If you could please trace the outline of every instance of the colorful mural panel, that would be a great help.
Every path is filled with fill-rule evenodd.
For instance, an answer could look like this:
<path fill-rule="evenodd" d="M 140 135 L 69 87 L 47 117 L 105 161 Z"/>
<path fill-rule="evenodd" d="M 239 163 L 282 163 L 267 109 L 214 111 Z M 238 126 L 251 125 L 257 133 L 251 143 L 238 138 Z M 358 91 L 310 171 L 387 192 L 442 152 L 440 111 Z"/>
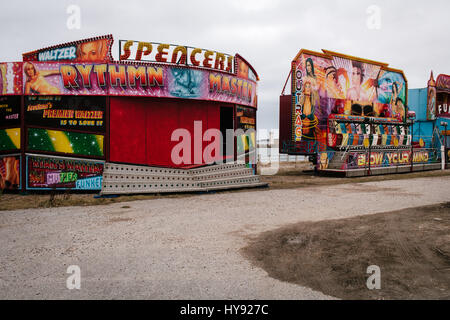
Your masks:
<path fill-rule="evenodd" d="M 430 79 L 428 80 L 427 87 L 427 105 L 426 116 L 427 120 L 435 120 L 436 118 L 436 83 L 434 79 L 433 73 L 431 70 Z"/>
<path fill-rule="evenodd" d="M 391 147 L 406 146 L 411 145 L 411 134 L 407 126 L 392 119 L 372 118 L 372 123 L 368 123 L 364 122 L 364 117 L 357 116 L 335 115 L 330 115 L 328 124 L 327 143 L 328 147 L 340 147 L 357 146 L 366 148 L 370 146 L 387 146 Z"/>
<path fill-rule="evenodd" d="M 411 165 L 411 159 L 414 164 L 423 164 L 437 161 L 438 155 L 435 150 L 415 150 L 411 158 L 411 150 L 402 150 L 400 151 L 372 151 L 369 158 L 369 153 L 353 152 L 349 152 L 341 168 L 342 169 L 356 169 L 369 167 L 369 161 L 371 168 L 396 166 Z"/>
<path fill-rule="evenodd" d="M 104 155 L 103 143 L 104 137 L 103 135 L 90 134 L 74 132 L 70 132 L 55 130 L 32 128 L 28 128 L 28 150 L 33 151 L 55 152 L 78 155 L 88 156 L 103 157 Z"/>
<path fill-rule="evenodd" d="M 49 63 L 45 62 L 24 62 L 23 67 L 24 91 L 25 95 L 62 95 L 66 94 L 71 95 L 107 95 L 106 89 L 107 81 L 106 73 L 107 69 L 107 64 L 83 64 L 67 65 L 56 62 Z"/>
<path fill-rule="evenodd" d="M 406 101 L 406 82 L 402 73 L 386 69 L 384 64 L 366 61 L 337 54 L 317 54 L 302 52 L 292 64 L 293 128 L 293 141 L 298 142 L 312 140 L 317 141 L 320 151 L 324 151 L 327 121 L 331 114 L 367 117 L 377 117 L 393 119 L 404 122 L 406 113 L 405 107 Z"/>
<path fill-rule="evenodd" d="M 63 158 L 56 158 L 36 156 L 27 156 L 27 189 L 62 189 L 85 190 L 101 190 L 102 184 L 102 176 L 104 168 L 104 163 L 100 162 L 85 160 L 79 160 Z"/>
<path fill-rule="evenodd" d="M 13 62 L 9 63 L 0 63 L 0 95 L 20 95 L 22 92 L 22 62 Z"/>
<path fill-rule="evenodd" d="M 237 106 L 236 110 L 236 114 L 237 126 L 240 129 L 256 129 L 256 110 L 252 108 Z"/>
<path fill-rule="evenodd" d="M 236 145 L 237 155 L 248 154 L 256 149 L 256 111 L 255 109 L 241 106 L 237 106 L 236 111 L 237 129 L 241 129 L 245 132 L 250 129 L 249 134 L 243 134 L 237 137 L 236 141 Z"/>
<path fill-rule="evenodd" d="M 21 172 L 20 168 L 21 164 L 19 155 L 9 155 L 0 157 L 0 190 L 17 190 L 21 188 L 21 179 L 20 172 Z"/>
<path fill-rule="evenodd" d="M 65 64 L 55 63 L 25 62 L 24 67 L 24 91 L 26 95 L 109 95 L 181 98 L 205 100 L 233 103 L 249 106 L 256 106 L 256 81 L 241 78 L 229 74 L 189 68 L 153 65 L 97 64 Z"/>
<path fill-rule="evenodd" d="M 0 96 L 0 127 L 20 126 L 21 99 L 21 96 Z"/>
<path fill-rule="evenodd" d="M 16 150 L 20 149 L 21 143 L 21 141 L 20 128 L 9 128 L 7 129 L 0 129 L 0 151 L 9 151 Z"/>
<path fill-rule="evenodd" d="M 23 54 L 23 61 L 42 62 L 51 62 L 55 61 L 64 62 L 105 62 L 112 61 L 111 52 L 111 48 L 113 41 L 112 35 L 107 35 L 98 37 L 81 40 L 49 47 Z"/>
<path fill-rule="evenodd" d="M 252 80 L 256 82 L 258 79 L 258 77 L 256 73 L 253 69 L 248 63 L 248 62 L 239 55 L 237 54 L 235 58 L 236 68 L 236 72 L 237 76 L 243 78 Z"/>
<path fill-rule="evenodd" d="M 436 118 L 436 88 L 434 87 L 428 87 L 427 96 L 427 120 L 435 120 Z"/>
<path fill-rule="evenodd" d="M 428 82 L 428 90 L 435 89 L 435 95 L 436 99 L 435 106 L 436 104 L 435 111 L 436 117 L 450 118 L 450 75 L 439 74 L 436 80 L 435 86 L 433 88 Z M 433 98 L 433 94 L 428 94 Z"/>
<path fill-rule="evenodd" d="M 25 124 L 33 126 L 39 126 L 48 128 L 65 129 L 74 129 L 84 131 L 105 133 L 105 117 L 106 101 L 105 97 L 65 96 L 25 96 Z"/>
<path fill-rule="evenodd" d="M 450 92 L 450 75 L 443 74 L 439 74 L 436 80 L 436 87 L 440 90 L 446 91 Z"/>

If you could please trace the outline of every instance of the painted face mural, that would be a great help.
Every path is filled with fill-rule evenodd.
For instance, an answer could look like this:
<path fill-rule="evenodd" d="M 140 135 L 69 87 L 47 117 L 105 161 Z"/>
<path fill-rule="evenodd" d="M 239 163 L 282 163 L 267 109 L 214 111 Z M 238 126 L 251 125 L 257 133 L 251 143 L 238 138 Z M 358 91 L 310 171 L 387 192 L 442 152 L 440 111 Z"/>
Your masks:
<path fill-rule="evenodd" d="M 62 62 L 107 62 L 112 60 L 110 53 L 113 40 L 112 35 L 107 35 L 99 37 L 81 40 L 52 47 L 34 51 L 23 54 L 23 61 L 30 62 L 53 62 L 57 61 Z"/>
<path fill-rule="evenodd" d="M 377 86 L 377 94 L 378 102 L 385 104 L 390 104 L 398 98 L 400 98 L 404 104 L 406 94 L 405 83 L 402 74 L 391 72 L 381 71 L 378 77 Z"/>
<path fill-rule="evenodd" d="M 247 78 L 249 77 L 249 69 L 246 63 L 242 61 L 239 61 L 238 66 L 238 71 L 237 75 L 240 77 Z"/>
<path fill-rule="evenodd" d="M 108 51 L 107 40 L 103 38 L 102 40 L 98 40 L 79 44 L 77 48 L 77 61 L 83 61 L 90 62 L 103 61 L 106 59 Z"/>

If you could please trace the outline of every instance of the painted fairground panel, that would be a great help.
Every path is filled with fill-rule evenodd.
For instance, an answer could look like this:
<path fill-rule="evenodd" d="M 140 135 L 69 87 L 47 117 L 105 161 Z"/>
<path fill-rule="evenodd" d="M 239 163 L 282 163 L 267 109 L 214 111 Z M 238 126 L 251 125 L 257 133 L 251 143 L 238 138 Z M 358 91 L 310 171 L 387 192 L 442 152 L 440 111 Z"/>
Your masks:
<path fill-rule="evenodd" d="M 83 63 L 77 64 L 67 64 L 56 62 L 25 62 L 23 66 L 24 90 L 25 95 L 106 95 L 181 98 L 216 101 L 256 107 L 256 82 L 250 79 L 243 79 L 231 74 L 184 67 L 176 67 L 156 65 L 94 64 Z"/>
<path fill-rule="evenodd" d="M 59 62 L 25 62 L 23 65 L 23 91 L 25 95 L 107 95 L 107 64 L 63 64 Z"/>
<path fill-rule="evenodd" d="M 356 59 L 324 50 L 325 54 L 302 51 L 292 64 L 292 101 L 293 105 L 292 120 L 292 140 L 298 145 L 304 146 L 305 152 L 310 153 L 320 153 L 318 161 L 322 169 L 326 167 L 335 150 L 349 146 L 356 146 L 367 147 L 376 140 L 375 144 L 384 146 L 401 144 L 408 139 L 408 133 L 406 128 L 397 126 L 405 121 L 407 112 L 406 107 L 406 98 L 407 84 L 402 72 L 394 69 L 388 69 L 386 64 Z M 372 122 L 380 122 L 371 129 L 363 123 L 369 116 Z"/>
<path fill-rule="evenodd" d="M 411 159 L 413 164 L 421 164 L 434 163 L 439 161 L 439 155 L 436 149 L 423 149 L 421 150 L 414 150 L 412 158 L 410 150 L 375 150 L 370 152 L 370 156 L 368 151 L 351 151 L 346 153 L 344 158 L 340 160 L 341 166 L 333 169 L 347 170 L 348 169 L 358 169 L 377 168 L 397 166 L 411 165 Z M 325 160 L 331 161 L 333 158 L 326 159 L 325 155 L 321 154 L 322 166 L 323 169 L 328 168 L 323 162 Z M 332 152 L 330 156 L 333 156 Z"/>
<path fill-rule="evenodd" d="M 25 124 L 31 126 L 36 126 L 66 130 L 75 130 L 101 133 L 105 133 L 105 120 L 106 98 L 98 96 L 25 96 Z"/>
<path fill-rule="evenodd" d="M 105 62 L 112 61 L 111 52 L 111 48 L 113 41 L 112 35 L 108 35 L 61 44 L 41 49 L 23 54 L 23 61 L 46 62 L 51 62 L 55 61 L 64 62 Z"/>
<path fill-rule="evenodd" d="M 0 96 L 0 128 L 3 127 L 20 126 L 21 101 L 21 96 Z"/>
<path fill-rule="evenodd" d="M 193 47 L 163 43 L 128 40 L 119 40 L 120 61 L 130 60 L 137 62 L 143 61 L 156 62 L 156 66 L 137 64 L 117 65 L 115 69 L 109 66 L 111 75 L 120 75 L 120 85 L 115 84 L 117 80 L 111 78 L 111 94 L 124 95 L 134 95 L 187 98 L 226 102 L 256 107 L 256 83 L 258 77 L 252 66 L 239 55 L 234 56 L 215 51 Z"/>
<path fill-rule="evenodd" d="M 406 83 L 402 73 L 384 70 L 381 65 L 367 63 L 336 56 L 325 57 L 302 53 L 293 64 L 293 95 L 294 111 L 293 123 L 294 141 L 311 140 L 319 141 L 319 151 L 324 151 L 326 147 L 326 130 L 328 118 L 333 114 L 349 116 L 376 117 L 394 119 L 404 122 L 406 113 L 405 107 L 406 99 Z"/>
<path fill-rule="evenodd" d="M 0 63 L 0 95 L 20 95 L 22 92 L 22 62 L 13 62 L 9 63 Z"/>
<path fill-rule="evenodd" d="M 4 153 L 19 150 L 21 146 L 20 114 L 21 96 L 0 96 L 0 152 Z"/>
<path fill-rule="evenodd" d="M 256 107 L 256 82 L 252 80 L 240 78 L 226 73 L 202 70 L 193 68 L 149 65 L 145 66 L 123 65 L 118 64 L 116 65 L 109 65 L 108 69 L 110 82 L 109 94 L 114 95 L 144 96 L 178 98 L 207 100 L 230 103 L 234 103 Z"/>
<path fill-rule="evenodd" d="M 19 128 L 7 128 L 5 129 L 0 129 L 0 152 L 7 152 L 17 150 L 19 150 L 21 146 L 21 129 Z"/>
<path fill-rule="evenodd" d="M 246 130 L 249 129 L 256 129 L 256 110 L 252 108 L 240 106 L 236 106 L 236 112 L 237 128 Z"/>
<path fill-rule="evenodd" d="M 433 77 L 433 72 L 431 72 L 430 78 L 427 84 L 427 102 L 426 119 L 429 120 L 435 120 L 436 118 L 436 85 L 435 81 Z"/>
<path fill-rule="evenodd" d="M 0 64 L 0 95 L 13 94 L 22 94 L 22 62 L 5 62 Z"/>
<path fill-rule="evenodd" d="M 240 129 L 242 130 L 241 134 L 237 136 L 236 141 L 236 146 L 237 156 L 241 157 L 245 154 L 248 158 L 248 163 L 253 163 L 255 159 L 249 156 L 251 153 L 255 152 L 256 148 L 256 110 L 252 108 L 241 106 L 236 106 L 236 119 L 237 123 L 236 126 L 238 130 Z"/>
<path fill-rule="evenodd" d="M 5 190 L 17 190 L 21 189 L 21 175 L 20 177 L 21 171 L 20 169 L 21 165 L 21 155 L 4 155 L 0 157 L 0 190 L 4 191 Z"/>
<path fill-rule="evenodd" d="M 437 94 L 437 102 L 436 109 L 437 117 L 439 117 L 450 118 L 450 104 L 449 93 L 440 92 L 438 93 Z"/>
<path fill-rule="evenodd" d="M 371 117 L 372 124 L 365 122 L 365 118 L 360 116 L 351 116 L 335 114 L 330 114 L 328 124 L 327 145 L 335 149 L 340 149 L 353 146 L 366 148 L 370 146 L 377 147 L 390 147 L 407 146 L 411 144 L 411 134 L 408 126 L 394 119 L 375 117 Z"/>
<path fill-rule="evenodd" d="M 443 74 L 439 74 L 436 80 L 436 88 L 437 92 L 436 97 L 436 113 L 437 117 L 450 118 L 450 97 L 449 99 L 450 91 L 450 76 Z"/>
<path fill-rule="evenodd" d="M 42 152 L 66 154 L 100 158 L 104 157 L 104 135 L 85 133 L 73 132 L 36 128 L 27 128 L 27 138 L 28 136 L 27 150 L 33 152 Z"/>
<path fill-rule="evenodd" d="M 233 69 L 234 57 L 231 55 L 206 49 L 181 45 L 176 45 L 165 43 L 148 42 L 129 40 L 119 40 L 120 60 L 144 61 L 182 65 L 212 69 L 233 73 Z"/>
<path fill-rule="evenodd" d="M 235 58 L 236 69 L 236 73 L 238 77 L 239 77 L 256 81 L 258 80 L 258 76 L 252 66 L 244 59 L 239 55 L 237 54 Z"/>
<path fill-rule="evenodd" d="M 36 156 L 27 156 L 27 189 L 62 189 L 85 190 L 101 190 L 102 182 L 102 176 L 104 168 L 104 163 L 100 162 L 85 160 L 63 158 L 59 158 Z"/>

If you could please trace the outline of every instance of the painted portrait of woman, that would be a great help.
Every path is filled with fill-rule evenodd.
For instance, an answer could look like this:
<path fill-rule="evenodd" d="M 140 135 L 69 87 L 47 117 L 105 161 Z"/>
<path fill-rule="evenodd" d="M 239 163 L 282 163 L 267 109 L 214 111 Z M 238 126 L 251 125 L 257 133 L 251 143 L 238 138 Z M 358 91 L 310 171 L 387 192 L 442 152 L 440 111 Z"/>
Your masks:
<path fill-rule="evenodd" d="M 77 57 L 76 61 L 96 62 L 105 61 L 108 51 L 107 39 L 101 39 L 99 40 L 82 43 L 77 46 Z"/>
<path fill-rule="evenodd" d="M 20 165 L 20 160 L 16 157 L 5 157 L 0 159 L 0 190 L 9 189 L 17 189 L 20 183 L 19 179 L 20 179 L 19 169 Z"/>
<path fill-rule="evenodd" d="M 399 97 L 399 93 L 400 93 L 403 87 L 403 84 L 396 81 L 395 80 L 392 84 L 392 92 L 390 102 L 391 105 L 395 105 Z"/>
<path fill-rule="evenodd" d="M 430 87 L 428 91 L 427 100 L 427 119 L 430 120 L 434 120 L 436 117 L 435 113 L 436 107 L 435 109 L 436 101 L 436 90 L 434 87 Z"/>
<path fill-rule="evenodd" d="M 238 74 L 237 72 L 238 77 L 247 78 L 248 80 L 249 74 L 249 69 L 248 65 L 244 62 L 243 61 L 239 61 L 238 64 Z"/>
<path fill-rule="evenodd" d="M 313 138 L 314 128 L 316 128 L 318 123 L 318 119 L 316 115 L 315 116 L 315 111 L 318 106 L 319 101 L 319 97 L 317 93 L 312 88 L 312 84 L 308 81 L 306 81 L 303 88 L 302 93 L 299 100 L 299 104 L 301 105 L 302 111 L 301 115 L 302 123 L 303 136 L 306 136 L 308 138 Z"/>
<path fill-rule="evenodd" d="M 336 98 L 341 99 L 345 99 L 345 94 L 347 91 L 350 85 L 350 81 L 347 72 L 344 68 L 339 68 L 336 73 L 337 79 L 338 97 Z"/>
<path fill-rule="evenodd" d="M 60 94 L 60 90 L 56 87 L 50 84 L 45 78 L 45 77 L 53 75 L 59 74 L 59 71 L 55 70 L 48 70 L 50 71 L 42 70 L 38 71 L 34 65 L 30 62 L 26 62 L 23 67 L 26 78 L 25 89 L 25 94 L 38 94 L 45 95 L 56 94 Z"/>
<path fill-rule="evenodd" d="M 395 118 L 401 121 L 404 121 L 405 115 L 405 108 L 403 102 L 401 98 L 397 97 L 396 101 L 395 102 L 392 106 L 393 113 L 394 118 Z"/>
<path fill-rule="evenodd" d="M 305 69 L 306 73 L 305 80 L 306 81 L 310 82 L 311 86 L 311 89 L 315 91 L 318 91 L 318 86 L 317 77 L 315 71 L 314 63 L 312 59 L 313 58 L 307 58 L 305 62 Z"/>
<path fill-rule="evenodd" d="M 354 101 L 359 101 L 368 102 L 369 98 L 366 92 L 361 86 L 363 82 L 364 76 L 364 69 L 362 63 L 358 61 L 352 61 L 352 66 L 351 81 L 352 87 L 348 90 L 347 95 L 347 99 Z"/>

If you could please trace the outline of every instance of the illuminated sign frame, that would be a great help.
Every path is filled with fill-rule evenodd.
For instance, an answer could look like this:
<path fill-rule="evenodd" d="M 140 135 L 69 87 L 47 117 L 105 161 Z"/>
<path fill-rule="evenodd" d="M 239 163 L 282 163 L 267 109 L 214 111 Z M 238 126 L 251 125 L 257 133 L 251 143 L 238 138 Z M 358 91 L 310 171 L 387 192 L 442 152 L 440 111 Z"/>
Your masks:
<path fill-rule="evenodd" d="M 113 39 L 112 35 L 105 35 L 61 44 L 40 49 L 22 54 L 23 58 L 23 62 L 98 62 L 108 62 L 113 61 L 111 53 L 111 48 L 113 43 Z M 101 53 L 99 57 L 93 57 L 89 55 L 83 56 L 81 54 L 83 46 L 90 46 L 92 50 L 95 45 L 95 49 L 100 51 Z M 48 58 L 43 60 L 42 57 Z"/>
<path fill-rule="evenodd" d="M 104 161 L 60 157 L 54 156 L 46 156 L 34 154 L 26 154 L 26 190 L 64 190 L 68 189 L 84 191 L 89 190 L 101 190 L 103 179 Z M 34 166 L 34 163 L 39 164 Z"/>
<path fill-rule="evenodd" d="M 142 61 L 164 63 L 197 67 L 216 70 L 230 73 L 234 73 L 234 56 L 216 51 L 209 50 L 195 47 L 153 42 L 147 42 L 131 40 L 119 40 L 119 61 Z M 132 51 L 134 52 L 134 60 L 133 58 Z"/>

